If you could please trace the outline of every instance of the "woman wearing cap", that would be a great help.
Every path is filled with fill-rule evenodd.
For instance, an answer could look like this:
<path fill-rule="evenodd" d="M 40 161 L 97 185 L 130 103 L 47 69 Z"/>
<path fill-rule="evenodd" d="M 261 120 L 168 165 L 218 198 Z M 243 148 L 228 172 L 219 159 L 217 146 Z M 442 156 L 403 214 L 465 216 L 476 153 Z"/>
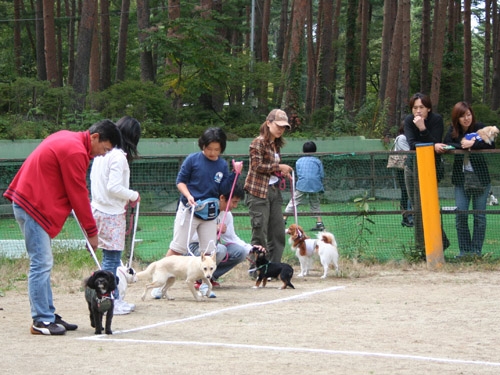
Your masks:
<path fill-rule="evenodd" d="M 279 109 L 273 109 L 268 115 L 265 122 L 260 126 L 260 135 L 253 140 L 250 146 L 250 166 L 244 187 L 247 192 L 245 201 L 249 208 L 252 230 L 251 244 L 261 246 L 267 249 L 269 261 L 280 262 L 285 245 L 285 227 L 282 214 L 283 201 L 279 185 L 282 178 L 289 178 L 293 168 L 285 164 L 280 164 L 280 150 L 285 142 L 282 137 L 285 130 L 291 128 L 288 122 L 288 118 L 285 112 Z"/>

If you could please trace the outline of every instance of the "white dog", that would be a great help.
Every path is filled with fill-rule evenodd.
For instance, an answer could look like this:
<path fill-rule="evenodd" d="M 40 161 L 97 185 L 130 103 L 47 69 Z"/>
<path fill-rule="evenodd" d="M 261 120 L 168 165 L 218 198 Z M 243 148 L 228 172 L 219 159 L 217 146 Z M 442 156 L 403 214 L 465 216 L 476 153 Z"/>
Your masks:
<path fill-rule="evenodd" d="M 168 256 L 150 264 L 144 271 L 137 273 L 137 279 L 142 280 L 148 277 L 152 282 L 148 283 L 142 297 L 143 301 L 149 289 L 156 288 L 162 288 L 162 297 L 171 300 L 175 299 L 168 295 L 168 289 L 175 283 L 176 277 L 184 279 L 195 299 L 200 302 L 203 299 L 201 294 L 196 290 L 194 285 L 195 281 L 201 279 L 208 287 L 207 296 L 210 296 L 212 287 L 210 280 L 216 268 L 216 253 L 214 250 L 211 256 L 203 254 L 200 256 Z"/>
<path fill-rule="evenodd" d="M 290 235 L 289 242 L 293 251 L 294 249 L 300 262 L 301 268 L 301 272 L 296 276 L 300 277 L 307 276 L 312 266 L 313 254 L 317 253 L 324 270 L 324 272 L 321 278 L 326 278 L 327 276 L 329 265 L 333 264 L 337 273 L 339 269 L 338 264 L 338 258 L 339 258 L 336 241 L 334 236 L 332 233 L 323 231 L 317 234 L 317 239 L 312 239 L 308 237 L 300 226 L 296 224 L 291 224 L 286 233 Z"/>
<path fill-rule="evenodd" d="M 127 268 L 122 262 L 120 267 L 118 267 L 116 272 L 118 279 L 118 289 L 119 295 L 121 300 L 124 300 L 128 284 L 131 284 L 137 282 L 137 275 L 135 271 L 132 267 Z"/>
<path fill-rule="evenodd" d="M 498 199 L 494 196 L 492 191 L 490 191 L 487 200 L 487 205 L 493 206 L 494 205 L 498 205 Z"/>

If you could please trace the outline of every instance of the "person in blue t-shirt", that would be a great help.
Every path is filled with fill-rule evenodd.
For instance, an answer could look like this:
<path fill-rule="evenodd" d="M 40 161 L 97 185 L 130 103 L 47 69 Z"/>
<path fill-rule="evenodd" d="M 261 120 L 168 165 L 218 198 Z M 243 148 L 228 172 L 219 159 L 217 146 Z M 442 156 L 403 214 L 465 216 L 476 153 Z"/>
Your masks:
<path fill-rule="evenodd" d="M 321 161 L 317 157 L 310 155 L 299 158 L 296 163 L 297 181 L 293 199 L 290 200 L 285 209 L 285 214 L 294 213 L 294 208 L 303 203 L 304 198 L 308 197 L 311 212 L 316 214 L 317 220 L 316 226 L 310 230 L 315 231 L 323 231 L 325 227 L 319 214 L 320 210 L 320 193 L 324 191 L 323 183 L 324 175 L 324 169 Z M 304 143 L 303 148 L 303 153 L 309 154 L 317 152 L 316 143 L 309 141 Z M 284 219 L 286 224 L 287 215 L 285 215 Z"/>
<path fill-rule="evenodd" d="M 198 140 L 198 144 L 201 151 L 189 155 L 182 164 L 176 180 L 177 187 L 181 194 L 180 200 L 174 224 L 174 234 L 167 255 L 183 255 L 188 252 L 188 236 L 197 233 L 200 241 L 200 248 L 205 252 L 210 253 L 215 249 L 217 237 L 217 226 L 216 219 L 218 212 L 213 217 L 204 219 L 196 216 L 190 217 L 191 207 L 197 207 L 198 203 L 211 198 L 218 201 L 219 196 L 230 192 L 236 173 L 230 173 L 227 162 L 219 156 L 226 150 L 226 135 L 221 128 L 208 128 Z M 241 172 L 242 162 L 236 162 L 233 166 Z"/>

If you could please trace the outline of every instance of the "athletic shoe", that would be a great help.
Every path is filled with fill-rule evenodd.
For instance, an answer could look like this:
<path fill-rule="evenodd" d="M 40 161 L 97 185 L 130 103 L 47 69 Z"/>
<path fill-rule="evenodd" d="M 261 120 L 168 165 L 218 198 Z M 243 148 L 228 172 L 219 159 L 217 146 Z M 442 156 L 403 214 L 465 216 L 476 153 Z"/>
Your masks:
<path fill-rule="evenodd" d="M 324 231 L 325 229 L 325 227 L 323 223 L 321 222 L 317 222 L 315 227 L 310 230 L 313 231 Z"/>
<path fill-rule="evenodd" d="M 76 330 L 79 327 L 75 324 L 68 323 L 63 320 L 60 315 L 56 314 L 55 315 L 55 324 L 61 327 L 65 328 L 65 330 L 70 331 Z"/>
<path fill-rule="evenodd" d="M 151 292 L 151 296 L 156 299 L 161 299 L 163 296 L 162 292 L 162 288 L 154 288 Z"/>
<path fill-rule="evenodd" d="M 135 304 L 129 303 L 128 303 L 124 301 L 125 304 L 127 305 L 131 312 L 135 311 L 135 306 L 136 308 Z"/>
<path fill-rule="evenodd" d="M 66 329 L 64 327 L 54 323 L 48 322 L 34 321 L 30 329 L 31 333 L 35 335 L 63 335 L 66 333 Z"/>
<path fill-rule="evenodd" d="M 114 301 L 113 315 L 125 315 L 130 313 L 131 311 L 127 303 L 122 300 L 118 300 L 120 299 Z"/>
<path fill-rule="evenodd" d="M 202 296 L 206 296 L 208 291 L 208 285 L 204 283 L 202 283 L 199 288 L 199 290 Z M 212 298 L 216 298 L 215 292 L 211 291 L 209 296 L 207 297 Z"/>
<path fill-rule="evenodd" d="M 194 286 L 196 290 L 200 290 L 199 289 L 202 283 L 201 280 L 198 280 L 196 281 Z"/>
<path fill-rule="evenodd" d="M 211 281 L 212 287 L 220 287 L 220 283 L 212 279 L 209 281 Z"/>

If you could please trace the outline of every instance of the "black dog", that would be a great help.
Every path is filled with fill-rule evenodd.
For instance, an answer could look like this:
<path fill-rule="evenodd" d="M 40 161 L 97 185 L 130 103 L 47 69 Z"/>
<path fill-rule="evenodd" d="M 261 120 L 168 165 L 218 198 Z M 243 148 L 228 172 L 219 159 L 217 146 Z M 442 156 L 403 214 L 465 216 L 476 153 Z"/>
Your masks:
<path fill-rule="evenodd" d="M 103 270 L 100 270 L 93 273 L 85 282 L 85 296 L 89 309 L 91 326 L 95 328 L 95 334 L 101 334 L 103 328 L 102 323 L 104 312 L 106 312 L 106 319 L 105 334 L 112 334 L 111 325 L 113 316 L 114 300 L 112 297 L 112 293 L 116 287 L 116 278 L 112 272 Z"/>
<path fill-rule="evenodd" d="M 290 265 L 285 263 L 281 263 L 271 262 L 266 259 L 266 253 L 261 251 L 255 251 L 256 255 L 256 270 L 258 275 L 255 287 L 260 287 L 261 281 L 265 288 L 268 278 L 278 278 L 284 283 L 279 289 L 286 289 L 288 286 L 295 289 L 291 282 L 293 274 L 293 269 Z"/>

